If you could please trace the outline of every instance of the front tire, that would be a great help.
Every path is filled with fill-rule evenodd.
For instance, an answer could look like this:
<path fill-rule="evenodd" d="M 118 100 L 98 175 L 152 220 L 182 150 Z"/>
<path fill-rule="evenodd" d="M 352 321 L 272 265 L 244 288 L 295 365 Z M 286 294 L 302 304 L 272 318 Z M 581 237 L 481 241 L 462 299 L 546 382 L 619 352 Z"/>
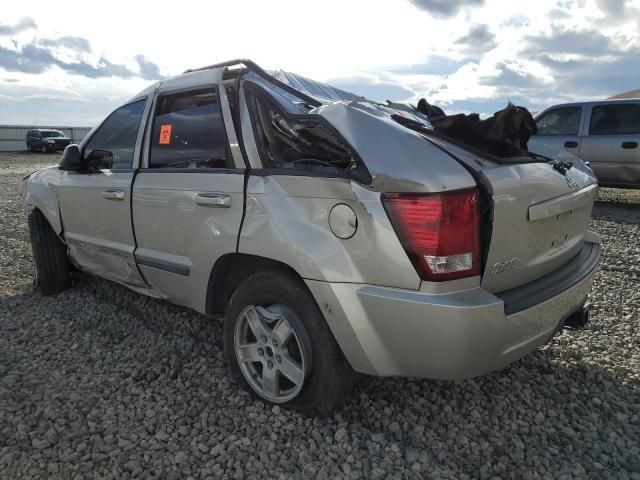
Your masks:
<path fill-rule="evenodd" d="M 225 348 L 232 379 L 240 383 L 253 395 L 260 400 L 296 410 L 311 416 L 327 416 L 340 406 L 351 391 L 354 373 L 341 351 L 315 301 L 303 282 L 291 274 L 280 271 L 262 271 L 254 274 L 241 283 L 232 296 L 227 309 L 224 328 Z"/>
<path fill-rule="evenodd" d="M 69 288 L 71 284 L 70 273 L 70 266 L 65 245 L 55 233 L 42 213 L 38 210 L 34 210 L 29 215 L 28 222 L 35 269 L 34 285 L 44 295 L 58 294 Z"/>

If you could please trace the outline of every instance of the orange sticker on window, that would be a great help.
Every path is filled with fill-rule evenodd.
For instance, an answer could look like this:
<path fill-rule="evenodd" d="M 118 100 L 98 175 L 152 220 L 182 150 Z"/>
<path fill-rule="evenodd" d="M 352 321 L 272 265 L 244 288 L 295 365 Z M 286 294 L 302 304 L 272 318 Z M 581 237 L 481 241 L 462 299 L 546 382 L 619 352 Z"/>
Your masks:
<path fill-rule="evenodd" d="M 160 129 L 159 144 L 164 145 L 169 145 L 171 142 L 171 135 L 172 125 L 170 124 L 164 124 L 166 125 L 161 125 Z"/>

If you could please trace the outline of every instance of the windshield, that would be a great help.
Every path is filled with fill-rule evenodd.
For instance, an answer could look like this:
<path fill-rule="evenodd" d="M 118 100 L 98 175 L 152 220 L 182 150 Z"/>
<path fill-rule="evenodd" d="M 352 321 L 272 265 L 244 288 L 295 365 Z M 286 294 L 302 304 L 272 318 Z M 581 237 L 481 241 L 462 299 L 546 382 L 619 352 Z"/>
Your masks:
<path fill-rule="evenodd" d="M 64 137 L 64 134 L 60 131 L 55 130 L 51 130 L 49 131 L 41 131 L 42 137 Z"/>

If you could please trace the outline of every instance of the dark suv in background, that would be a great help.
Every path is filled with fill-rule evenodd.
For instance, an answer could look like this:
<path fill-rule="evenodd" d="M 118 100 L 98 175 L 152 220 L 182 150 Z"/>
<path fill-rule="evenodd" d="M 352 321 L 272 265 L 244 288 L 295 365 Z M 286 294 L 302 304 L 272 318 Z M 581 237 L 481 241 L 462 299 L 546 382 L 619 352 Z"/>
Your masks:
<path fill-rule="evenodd" d="M 44 153 L 64 150 L 65 147 L 71 143 L 71 139 L 65 136 L 64 133 L 58 130 L 48 129 L 32 129 L 27 131 L 26 139 L 27 149 L 30 151 L 41 151 Z"/>

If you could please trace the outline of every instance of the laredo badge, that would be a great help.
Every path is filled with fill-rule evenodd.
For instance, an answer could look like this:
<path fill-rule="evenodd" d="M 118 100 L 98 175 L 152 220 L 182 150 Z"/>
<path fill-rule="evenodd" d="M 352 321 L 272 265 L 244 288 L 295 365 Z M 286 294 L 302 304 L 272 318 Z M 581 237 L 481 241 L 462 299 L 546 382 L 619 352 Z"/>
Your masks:
<path fill-rule="evenodd" d="M 497 262 L 490 267 L 490 275 L 496 275 L 505 272 L 513 270 L 518 260 L 518 257 L 514 257 L 514 258 L 507 260 Z"/>

